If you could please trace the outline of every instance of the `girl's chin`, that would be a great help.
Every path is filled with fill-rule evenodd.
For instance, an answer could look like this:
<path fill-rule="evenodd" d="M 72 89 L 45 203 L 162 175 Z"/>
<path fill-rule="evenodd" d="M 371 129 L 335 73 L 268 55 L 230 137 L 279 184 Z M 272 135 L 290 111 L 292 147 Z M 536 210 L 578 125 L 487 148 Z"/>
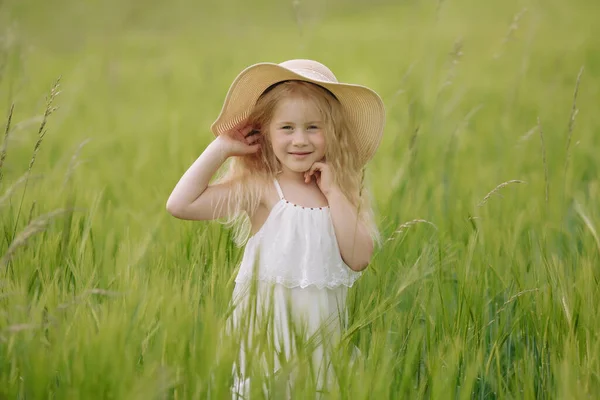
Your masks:
<path fill-rule="evenodd" d="M 297 165 L 299 164 L 291 165 L 289 164 L 285 165 L 284 163 L 284 168 L 293 173 L 304 173 L 309 170 L 312 165 L 307 163 L 308 164 L 302 165 Z"/>
<path fill-rule="evenodd" d="M 306 172 L 311 168 L 309 167 L 305 168 L 288 168 L 289 171 L 293 173 L 304 173 Z"/>

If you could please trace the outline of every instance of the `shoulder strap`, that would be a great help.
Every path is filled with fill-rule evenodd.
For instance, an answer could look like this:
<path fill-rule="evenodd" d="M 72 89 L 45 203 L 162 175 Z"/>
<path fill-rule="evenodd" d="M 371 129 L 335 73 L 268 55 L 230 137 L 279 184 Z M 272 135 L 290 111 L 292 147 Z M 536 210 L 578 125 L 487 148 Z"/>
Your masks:
<path fill-rule="evenodd" d="M 279 196 L 281 200 L 283 200 L 285 199 L 281 188 L 277 179 L 274 179 L 274 181 L 275 187 Z"/>

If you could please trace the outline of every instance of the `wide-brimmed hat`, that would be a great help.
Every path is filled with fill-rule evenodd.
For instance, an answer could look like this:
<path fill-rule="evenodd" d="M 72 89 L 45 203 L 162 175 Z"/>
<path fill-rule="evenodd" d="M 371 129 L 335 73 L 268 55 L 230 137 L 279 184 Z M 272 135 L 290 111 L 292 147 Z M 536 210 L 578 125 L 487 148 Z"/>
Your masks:
<path fill-rule="evenodd" d="M 362 165 L 366 164 L 374 155 L 381 140 L 385 123 L 385 108 L 382 100 L 376 92 L 364 86 L 338 82 L 331 70 L 321 63 L 311 60 L 298 59 L 283 62 L 279 64 L 271 63 L 259 63 L 251 66 L 242 71 L 234 80 L 226 96 L 223 107 L 219 116 L 211 127 L 212 132 L 217 136 L 235 127 L 248 117 L 260 96 L 268 88 L 277 83 L 290 80 L 297 80 L 309 82 L 322 86 L 334 94 L 341 104 L 346 118 L 359 152 L 358 158 Z"/>

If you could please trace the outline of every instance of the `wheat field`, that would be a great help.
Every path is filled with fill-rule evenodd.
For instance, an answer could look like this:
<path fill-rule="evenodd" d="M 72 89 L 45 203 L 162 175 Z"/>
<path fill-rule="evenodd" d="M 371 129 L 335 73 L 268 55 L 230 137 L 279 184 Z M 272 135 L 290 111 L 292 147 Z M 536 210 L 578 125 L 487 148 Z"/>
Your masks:
<path fill-rule="evenodd" d="M 228 399 L 235 344 L 221 338 L 241 249 L 232 244 L 230 231 L 217 223 L 179 221 L 165 213 L 165 203 L 176 182 L 213 137 L 208 128 L 218 114 L 229 85 L 240 70 L 256 62 L 310 57 L 328 65 L 341 81 L 364 84 L 379 92 L 388 108 L 384 141 L 366 173 L 383 239 L 367 271 L 349 293 L 350 325 L 343 342 L 361 350 L 356 363 L 343 352 L 334 361 L 339 384 L 325 396 L 332 399 L 591 399 L 600 398 L 600 177 L 600 113 L 600 4 L 595 0 L 514 0 L 362 1 L 358 0 L 148 1 L 4 0 L 0 2 L 0 152 L 0 399 Z M 314 398 L 314 386 L 308 374 L 301 375 L 292 398 Z M 283 398 L 274 384 L 271 398 Z"/>

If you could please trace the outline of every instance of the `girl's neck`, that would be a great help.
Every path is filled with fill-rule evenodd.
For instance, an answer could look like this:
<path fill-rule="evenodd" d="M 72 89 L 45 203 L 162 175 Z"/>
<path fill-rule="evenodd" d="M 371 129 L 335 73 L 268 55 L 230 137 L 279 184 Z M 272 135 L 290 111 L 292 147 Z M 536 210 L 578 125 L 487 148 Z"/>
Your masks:
<path fill-rule="evenodd" d="M 283 166 L 283 171 L 278 174 L 278 179 L 282 179 L 286 181 L 290 181 L 298 183 L 304 183 L 304 173 L 302 172 L 297 172 L 289 170 L 288 170 L 284 167 Z"/>

